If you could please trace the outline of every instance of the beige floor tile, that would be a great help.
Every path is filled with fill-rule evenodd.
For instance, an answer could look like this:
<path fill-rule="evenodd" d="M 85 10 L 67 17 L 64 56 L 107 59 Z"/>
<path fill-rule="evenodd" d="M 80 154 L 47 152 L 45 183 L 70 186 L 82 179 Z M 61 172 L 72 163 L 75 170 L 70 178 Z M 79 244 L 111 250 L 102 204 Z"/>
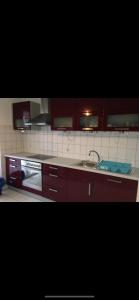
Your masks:
<path fill-rule="evenodd" d="M 43 202 L 39 199 L 33 198 L 31 194 L 31 196 L 25 195 L 20 192 L 15 191 L 10 189 L 5 189 L 7 190 L 3 191 L 2 195 L 0 195 L 0 202 L 18 202 L 16 203 L 21 202 Z M 51 201 L 46 199 L 45 202 L 53 202 Z"/>

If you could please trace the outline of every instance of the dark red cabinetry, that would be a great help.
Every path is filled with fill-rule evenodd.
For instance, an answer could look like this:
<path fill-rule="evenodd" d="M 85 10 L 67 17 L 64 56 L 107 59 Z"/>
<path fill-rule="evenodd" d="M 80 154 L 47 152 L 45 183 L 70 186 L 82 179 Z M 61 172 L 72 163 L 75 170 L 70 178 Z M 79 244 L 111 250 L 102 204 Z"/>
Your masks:
<path fill-rule="evenodd" d="M 59 202 L 66 202 L 67 200 L 67 169 L 65 168 L 52 165 L 43 164 L 43 194 L 46 198 Z"/>
<path fill-rule="evenodd" d="M 102 202 L 136 202 L 138 182 L 134 180 L 131 180 L 117 177 L 104 175 L 91 172 L 69 169 L 68 174 L 67 193 L 69 202 Z"/>
<path fill-rule="evenodd" d="M 95 175 L 95 180 L 93 200 L 95 202 L 136 202 L 137 192 L 138 182 L 134 180 L 131 180 L 117 177 L 104 175 L 98 174 Z"/>
<path fill-rule="evenodd" d="M 45 197 L 51 200 L 58 202 L 97 202 L 95 203 L 104 202 L 136 202 L 138 185 L 138 181 L 130 179 L 128 179 L 92 172 L 62 167 L 55 165 L 51 165 L 43 164 L 42 176 L 43 184 L 43 191 L 41 194 Z M 21 164 L 21 160 L 12 158 L 6 158 L 6 168 L 7 184 L 17 188 L 25 189 L 22 187 Z M 37 193 L 33 189 L 32 192 Z"/>
<path fill-rule="evenodd" d="M 107 99 L 104 103 L 104 119 L 103 126 L 105 131 L 139 131 L 139 99 L 123 99 L 116 98 L 118 99 Z"/>
<path fill-rule="evenodd" d="M 102 130 L 103 128 L 103 99 L 87 98 L 76 99 L 76 114 L 77 130 L 91 131 L 96 130 Z"/>
<path fill-rule="evenodd" d="M 29 101 L 25 102 L 15 103 L 13 105 L 13 119 L 14 129 L 19 130 L 31 129 L 31 126 L 26 126 L 25 124 L 26 122 L 30 122 L 31 118 L 30 103 Z"/>
<path fill-rule="evenodd" d="M 17 130 L 30 130 L 31 128 L 31 126 L 26 124 L 26 123 L 30 123 L 31 119 L 35 117 L 40 114 L 40 104 L 35 102 L 29 101 L 24 101 L 26 102 L 13 103 L 13 121 L 14 129 Z"/>
<path fill-rule="evenodd" d="M 10 158 L 6 158 L 6 172 L 7 184 L 8 184 L 14 187 L 21 188 L 22 183 L 21 172 L 21 160 L 19 159 Z"/>
<path fill-rule="evenodd" d="M 52 99 L 51 100 L 51 108 L 52 126 L 52 130 L 76 130 L 76 103 L 75 99 L 69 98 L 54 98 Z"/>
<path fill-rule="evenodd" d="M 91 172 L 83 171 L 72 169 L 68 169 L 67 182 L 67 198 L 68 202 L 93 202 L 93 193 L 95 181 L 95 174 Z"/>
<path fill-rule="evenodd" d="M 52 130 L 69 130 L 100 131 L 139 131 L 139 99 L 133 99 L 129 98 L 125 99 L 121 98 L 104 98 L 77 98 L 75 99 L 71 98 L 63 99 L 57 98 L 55 99 L 51 99 L 52 125 Z"/>

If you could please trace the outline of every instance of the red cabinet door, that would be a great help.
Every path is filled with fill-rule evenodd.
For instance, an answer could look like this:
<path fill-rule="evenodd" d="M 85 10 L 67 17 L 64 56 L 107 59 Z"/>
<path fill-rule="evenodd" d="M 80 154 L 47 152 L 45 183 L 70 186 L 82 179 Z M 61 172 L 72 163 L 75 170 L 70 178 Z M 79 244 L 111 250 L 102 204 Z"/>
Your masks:
<path fill-rule="evenodd" d="M 18 159 L 6 158 L 6 172 L 7 184 L 8 184 L 12 186 L 19 188 L 21 188 L 22 183 L 21 170 L 21 160 Z"/>
<path fill-rule="evenodd" d="M 89 172 L 72 169 L 68 169 L 68 174 L 67 178 L 68 178 L 67 184 L 67 188 L 68 202 L 93 202 L 93 195 L 94 183 L 94 179 L 95 177 L 93 173 Z"/>
<path fill-rule="evenodd" d="M 135 99 L 116 98 L 112 99 L 108 99 L 105 101 L 104 110 L 104 130 L 109 131 L 138 131 L 139 129 L 139 99 Z"/>
<path fill-rule="evenodd" d="M 51 108 L 52 126 L 52 130 L 75 130 L 76 120 L 75 122 L 76 114 L 76 100 L 72 98 L 52 98 L 51 101 Z"/>
<path fill-rule="evenodd" d="M 95 180 L 94 193 L 93 198 L 95 203 L 96 202 L 136 202 L 137 192 L 137 188 L 138 184 L 137 181 L 133 180 L 130 180 L 122 178 L 111 176 L 96 174 Z"/>
<path fill-rule="evenodd" d="M 14 129 L 19 130 L 23 129 L 24 130 L 31 129 L 31 127 L 27 125 L 25 125 L 25 123 L 30 121 L 31 117 L 30 110 L 30 103 L 28 100 L 27 102 L 13 103 L 13 119 Z"/>
<path fill-rule="evenodd" d="M 103 128 L 103 99 L 87 98 L 80 98 L 82 99 L 77 99 L 76 109 L 76 113 L 77 119 L 76 118 L 77 125 L 77 129 L 80 130 L 90 131 L 97 130 L 102 130 Z"/>

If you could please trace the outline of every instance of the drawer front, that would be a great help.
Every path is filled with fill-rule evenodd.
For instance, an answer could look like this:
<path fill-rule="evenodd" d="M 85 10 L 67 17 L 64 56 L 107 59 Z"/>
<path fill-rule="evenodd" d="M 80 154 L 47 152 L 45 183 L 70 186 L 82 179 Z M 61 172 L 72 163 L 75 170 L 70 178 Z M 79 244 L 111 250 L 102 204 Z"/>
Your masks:
<path fill-rule="evenodd" d="M 54 174 L 49 173 L 51 174 L 45 175 L 43 177 L 43 181 L 44 191 L 47 185 L 51 185 L 58 188 L 62 187 L 60 188 L 64 187 L 65 183 L 65 180 L 60 178 L 58 175 L 50 176 Z"/>
<path fill-rule="evenodd" d="M 10 164 L 8 169 L 9 173 L 9 175 L 14 174 L 15 177 L 19 177 L 20 176 L 21 178 L 21 173 L 20 166 L 15 166 Z"/>
<path fill-rule="evenodd" d="M 132 188 L 130 189 L 134 188 L 133 189 L 135 188 L 136 189 L 138 184 L 137 181 L 129 179 L 122 178 L 113 176 L 109 176 L 100 174 L 96 174 L 96 179 L 99 179 L 100 182 L 102 182 L 113 185 L 122 186 L 124 188 L 129 188 L 127 189 Z"/>
<path fill-rule="evenodd" d="M 66 168 L 60 167 L 55 165 L 51 165 L 43 164 L 43 174 L 49 175 L 49 177 L 54 179 L 61 178 L 65 178 L 66 174 Z"/>
<path fill-rule="evenodd" d="M 9 176 L 7 179 L 7 184 L 11 185 L 12 186 L 20 188 L 21 186 L 21 179 L 17 178 L 14 176 Z"/>
<path fill-rule="evenodd" d="M 57 202 L 66 202 L 66 188 L 64 187 L 56 187 L 52 185 L 47 185 L 45 190 L 44 192 L 44 196 L 49 199 Z"/>
<path fill-rule="evenodd" d="M 7 157 L 7 161 L 8 165 L 17 166 L 21 166 L 21 160 L 20 159 L 8 158 Z"/>

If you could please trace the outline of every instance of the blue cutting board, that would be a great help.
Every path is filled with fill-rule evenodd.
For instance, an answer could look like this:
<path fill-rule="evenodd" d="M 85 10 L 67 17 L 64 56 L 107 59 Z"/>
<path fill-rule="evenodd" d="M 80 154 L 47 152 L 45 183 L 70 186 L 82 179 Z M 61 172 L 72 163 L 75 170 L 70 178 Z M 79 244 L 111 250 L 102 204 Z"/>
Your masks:
<path fill-rule="evenodd" d="M 103 170 L 104 170 L 116 173 L 129 174 L 130 174 L 132 169 L 132 165 L 129 163 L 123 163 L 111 161 L 107 161 L 103 160 L 98 164 L 98 169 Z"/>

